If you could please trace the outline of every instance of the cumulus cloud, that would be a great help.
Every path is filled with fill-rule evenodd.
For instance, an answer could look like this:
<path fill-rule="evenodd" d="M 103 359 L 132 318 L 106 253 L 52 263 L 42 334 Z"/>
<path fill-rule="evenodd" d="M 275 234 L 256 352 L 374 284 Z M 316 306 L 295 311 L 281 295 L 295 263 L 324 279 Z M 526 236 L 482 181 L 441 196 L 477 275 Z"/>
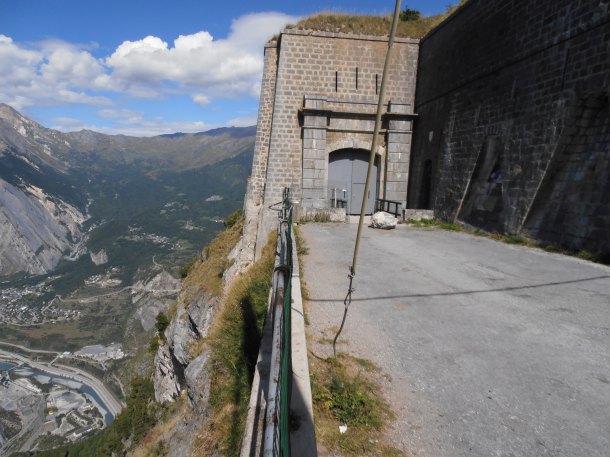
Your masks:
<path fill-rule="evenodd" d="M 49 120 L 53 123 L 52 129 L 60 130 L 66 128 L 73 128 L 82 124 L 82 121 L 79 119 L 67 117 L 56 117 Z"/>
<path fill-rule="evenodd" d="M 10 37 L 0 34 L 0 102 L 8 103 L 18 109 L 36 106 L 60 106 L 66 104 L 81 104 L 110 108 L 98 112 L 100 116 L 111 112 L 110 107 L 119 104 L 113 94 L 123 94 L 133 98 L 163 98 L 178 94 L 189 96 L 194 103 L 204 106 L 219 98 L 238 98 L 246 95 L 258 96 L 263 62 L 263 45 L 269 37 L 297 18 L 280 13 L 257 13 L 239 17 L 233 21 L 229 35 L 223 39 L 216 39 L 207 31 L 178 36 L 171 44 L 153 35 L 134 41 L 124 41 L 109 55 L 98 58 L 92 55 L 90 47 L 57 40 L 51 40 L 30 45 L 14 42 Z M 133 116 L 115 116 L 118 122 L 130 122 L 140 126 L 143 119 Z"/>
<path fill-rule="evenodd" d="M 201 106 L 209 104 L 211 102 L 210 98 L 203 94 L 194 94 L 192 97 L 193 102 Z"/>
<path fill-rule="evenodd" d="M 195 90 L 200 91 L 192 98 L 197 104 L 214 97 L 223 97 L 254 93 L 258 87 L 263 64 L 262 46 L 272 34 L 297 18 L 279 13 L 258 13 L 243 16 L 233 21 L 230 35 L 225 39 L 215 40 L 208 32 L 204 31 L 189 35 L 181 35 L 170 45 L 156 36 L 148 36 L 138 41 L 124 41 L 104 63 L 112 69 L 112 73 L 126 88 L 133 84 L 143 84 L 162 86 L 164 82 L 172 82 L 190 91 Z"/>
<path fill-rule="evenodd" d="M 251 126 L 256 124 L 256 120 L 257 120 L 255 116 L 251 116 L 253 117 L 237 117 L 232 119 L 227 122 L 227 126 L 240 127 L 246 127 Z"/>
<path fill-rule="evenodd" d="M 169 120 L 159 117 L 148 119 L 141 113 L 132 117 L 117 117 L 115 124 L 108 126 L 102 126 L 83 122 L 78 119 L 57 117 L 49 120 L 50 128 L 65 132 L 70 132 L 82 130 L 91 130 L 107 134 L 115 135 L 119 134 L 123 135 L 139 137 L 147 137 L 178 132 L 189 133 L 195 133 L 211 129 L 217 127 L 216 125 L 209 125 L 201 121 Z"/>
<path fill-rule="evenodd" d="M 16 43 L 9 37 L 0 34 L 0 101 L 8 103 L 18 109 L 36 105 L 41 106 L 78 103 L 92 105 L 107 105 L 111 103 L 109 98 L 95 94 L 97 78 L 103 75 L 104 70 L 101 64 L 86 51 L 80 50 L 70 44 L 58 41 L 40 43 L 38 49 L 29 49 Z"/>

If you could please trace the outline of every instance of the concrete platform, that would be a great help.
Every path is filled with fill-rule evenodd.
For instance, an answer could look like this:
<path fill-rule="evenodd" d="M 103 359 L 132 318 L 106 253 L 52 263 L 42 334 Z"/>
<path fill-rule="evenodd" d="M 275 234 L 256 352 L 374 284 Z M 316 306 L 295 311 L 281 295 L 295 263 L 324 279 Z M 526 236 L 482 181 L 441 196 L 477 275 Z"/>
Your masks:
<path fill-rule="evenodd" d="M 551 456 L 574 457 L 608 457 L 610 446 L 610 268 L 569 257 L 464 234 L 434 229 L 420 229 L 401 226 L 391 232 L 365 228 L 352 303 L 339 349 L 375 362 L 391 379 L 380 379 L 385 396 L 394 405 L 398 417 L 387 437 L 408 455 L 430 457 Z M 332 329 L 340 324 L 356 228 L 355 224 L 306 224 L 300 227 L 310 253 L 304 257 L 304 273 L 311 299 L 306 306 L 310 323 L 310 349 L 320 356 L 330 355 L 332 348 L 319 337 L 334 337 Z"/>

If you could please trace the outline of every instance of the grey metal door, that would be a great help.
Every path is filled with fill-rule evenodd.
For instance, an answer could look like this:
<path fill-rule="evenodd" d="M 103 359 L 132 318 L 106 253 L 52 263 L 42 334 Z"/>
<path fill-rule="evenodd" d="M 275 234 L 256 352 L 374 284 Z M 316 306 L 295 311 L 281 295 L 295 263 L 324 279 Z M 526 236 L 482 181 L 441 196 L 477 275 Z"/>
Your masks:
<path fill-rule="evenodd" d="M 368 167 L 369 155 L 369 151 L 354 149 L 345 149 L 331 153 L 329 159 L 329 189 L 333 189 L 346 190 L 347 214 L 359 214 L 360 212 Z M 366 214 L 372 214 L 374 210 L 374 203 L 377 195 L 378 169 L 378 159 L 374 163 L 373 180 L 370 187 L 366 210 Z"/>

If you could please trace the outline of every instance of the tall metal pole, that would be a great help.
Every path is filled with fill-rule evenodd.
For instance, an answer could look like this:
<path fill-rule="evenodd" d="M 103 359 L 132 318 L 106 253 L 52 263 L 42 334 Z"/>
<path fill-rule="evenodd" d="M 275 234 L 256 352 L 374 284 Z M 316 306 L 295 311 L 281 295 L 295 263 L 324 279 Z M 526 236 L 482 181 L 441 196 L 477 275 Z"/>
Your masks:
<path fill-rule="evenodd" d="M 375 156 L 378 145 L 378 139 L 382 115 L 388 71 L 390 64 L 392 48 L 399 18 L 400 8 L 402 0 L 396 0 L 395 8 L 384 66 L 376 115 L 374 131 L 371 149 L 368 169 L 358 226 L 356 240 L 350 274 L 355 277 L 356 272 L 356 268 L 362 229 L 365 214 L 368 201 L 368 194 L 370 187 L 370 183 L 372 176 Z"/>
<path fill-rule="evenodd" d="M 373 137 L 370 154 L 368 169 L 357 232 L 353 256 L 352 264 L 350 268 L 348 292 L 344 300 L 344 313 L 342 321 L 338 331 L 333 340 L 333 351 L 336 358 L 336 342 L 344 326 L 347 315 L 348 309 L 351 303 L 351 296 L 354 290 L 352 286 L 355 275 L 362 230 L 368 200 L 368 196 L 376 152 L 378 145 L 378 139 L 381 122 L 387 77 L 391 58 L 391 53 L 399 17 L 402 0 L 396 0 L 395 7 L 383 72 L 375 121 Z"/>

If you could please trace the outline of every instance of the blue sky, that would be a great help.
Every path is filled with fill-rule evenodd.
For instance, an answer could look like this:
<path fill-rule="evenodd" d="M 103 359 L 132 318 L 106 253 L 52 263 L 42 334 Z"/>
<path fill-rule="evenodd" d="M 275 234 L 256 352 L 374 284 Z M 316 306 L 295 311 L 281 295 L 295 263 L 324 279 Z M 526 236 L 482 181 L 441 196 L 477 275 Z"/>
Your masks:
<path fill-rule="evenodd" d="M 394 6 L 392 1 L 329 0 L 291 1 L 178 1 L 171 3 L 154 0 L 92 1 L 56 0 L 0 0 L 0 102 L 7 103 L 45 126 L 67 131 L 85 128 L 104 132 L 144 136 L 180 131 L 194 132 L 227 125 L 255 125 L 262 64 L 262 52 L 265 41 L 288 24 L 314 12 L 331 11 L 364 14 L 390 14 Z M 445 11 L 452 0 L 411 0 L 407 6 L 428 15 Z"/>

